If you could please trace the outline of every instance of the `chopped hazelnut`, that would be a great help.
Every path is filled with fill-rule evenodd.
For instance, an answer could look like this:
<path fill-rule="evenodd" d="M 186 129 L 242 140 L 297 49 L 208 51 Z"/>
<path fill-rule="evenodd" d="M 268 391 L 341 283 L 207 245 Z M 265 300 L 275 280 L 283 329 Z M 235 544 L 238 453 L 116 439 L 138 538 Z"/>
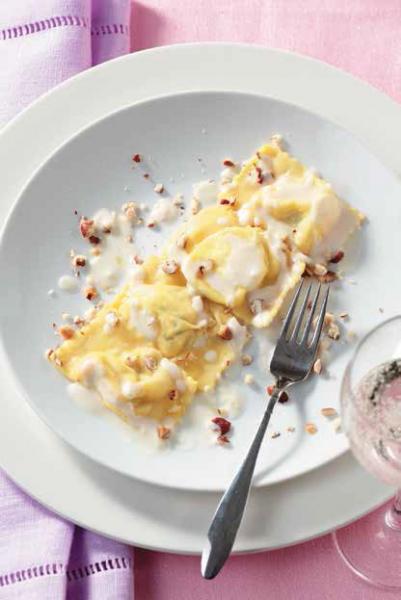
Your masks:
<path fill-rule="evenodd" d="M 253 315 L 259 314 L 263 311 L 264 305 L 264 304 L 262 299 L 255 299 L 253 300 L 252 300 L 249 306 L 249 307 Z"/>
<path fill-rule="evenodd" d="M 230 340 L 233 338 L 233 334 L 231 329 L 226 325 L 224 326 L 223 326 L 219 329 L 218 334 L 219 337 L 224 340 Z"/>
<path fill-rule="evenodd" d="M 254 382 L 254 376 L 252 374 L 248 373 L 244 375 L 244 383 L 248 385 L 252 385 Z"/>
<path fill-rule="evenodd" d="M 91 247 L 90 254 L 94 256 L 100 256 L 101 252 L 101 251 L 100 247 L 96 246 L 92 248 Z"/>
<path fill-rule="evenodd" d="M 58 331 L 59 335 L 65 339 L 65 340 L 70 339 L 74 336 L 74 329 L 70 326 L 66 325 L 62 325 L 64 326 L 59 327 Z"/>
<path fill-rule="evenodd" d="M 163 193 L 164 189 L 164 188 L 163 184 L 159 183 L 154 186 L 154 190 L 155 192 L 160 194 Z"/>
<path fill-rule="evenodd" d="M 305 425 L 305 430 L 308 434 L 312 435 L 316 434 L 318 430 L 316 425 L 315 424 L 311 422 L 307 422 Z"/>
<path fill-rule="evenodd" d="M 330 339 L 337 340 L 340 338 L 340 330 L 337 324 L 335 323 L 333 323 L 329 325 L 327 332 L 327 334 Z"/>
<path fill-rule="evenodd" d="M 185 249 L 188 241 L 188 237 L 185 235 L 181 235 L 176 241 L 176 246 L 181 249 Z"/>
<path fill-rule="evenodd" d="M 171 275 L 175 274 L 178 270 L 179 266 L 177 262 L 175 260 L 171 259 L 167 259 L 161 266 L 162 270 L 165 274 Z"/>
<path fill-rule="evenodd" d="M 340 262 L 342 260 L 344 256 L 344 252 L 342 250 L 338 250 L 329 260 L 330 263 L 336 264 Z"/>
<path fill-rule="evenodd" d="M 54 360 L 55 356 L 55 353 L 53 349 L 51 348 L 50 348 L 45 351 L 45 357 L 49 360 Z"/>
<path fill-rule="evenodd" d="M 89 239 L 89 242 L 93 245 L 97 245 L 101 243 L 101 241 L 99 237 L 95 235 L 90 235 L 88 239 Z"/>
<path fill-rule="evenodd" d="M 83 238 L 88 238 L 94 234 L 95 230 L 94 221 L 86 218 L 87 217 L 81 217 L 79 225 L 80 229 L 80 232 Z"/>
<path fill-rule="evenodd" d="M 314 272 L 316 276 L 324 276 L 326 275 L 328 271 L 326 267 L 324 265 L 320 264 L 316 264 L 314 267 Z"/>
<path fill-rule="evenodd" d="M 331 407 L 321 408 L 321 414 L 326 417 L 334 417 L 338 415 L 337 410 Z"/>
<path fill-rule="evenodd" d="M 191 213 L 194 215 L 198 213 L 200 209 L 200 202 L 198 198 L 193 197 L 191 200 L 190 209 L 191 207 Z"/>
<path fill-rule="evenodd" d="M 137 220 L 137 208 L 135 203 L 133 202 L 130 202 L 123 204 L 121 209 L 122 211 L 130 222 L 133 222 Z"/>
<path fill-rule="evenodd" d="M 244 354 L 241 358 L 242 365 L 247 366 L 248 366 L 252 363 L 253 359 L 252 355 Z"/>
<path fill-rule="evenodd" d="M 315 362 L 313 366 L 313 370 L 315 374 L 320 374 L 322 370 L 322 363 L 320 358 L 318 358 Z"/>
<path fill-rule="evenodd" d="M 167 427 L 163 426 L 158 426 L 157 429 L 157 434 L 159 438 L 159 439 L 164 440 L 168 439 L 170 437 L 171 433 L 171 429 Z"/>
<path fill-rule="evenodd" d="M 86 263 L 86 257 L 83 255 L 75 255 L 72 259 L 72 265 L 77 268 L 80 267 L 85 267 Z"/>
<path fill-rule="evenodd" d="M 231 427 L 231 422 L 223 417 L 219 416 L 220 417 L 215 417 L 211 420 L 213 424 L 214 424 L 221 435 L 225 435 L 226 434 L 230 431 Z"/>
<path fill-rule="evenodd" d="M 271 434 L 271 438 L 274 439 L 278 437 L 280 437 L 281 433 L 279 432 L 274 432 Z"/>
<path fill-rule="evenodd" d="M 87 300 L 91 301 L 97 298 L 98 294 L 96 288 L 92 287 L 88 287 L 84 289 L 84 295 Z"/>
<path fill-rule="evenodd" d="M 196 272 L 197 277 L 203 277 L 205 273 L 209 272 L 213 269 L 214 265 L 214 261 L 210 259 L 206 259 L 205 261 L 198 266 L 197 273 Z"/>
<path fill-rule="evenodd" d="M 145 356 L 143 360 L 145 366 L 149 371 L 153 371 L 157 369 L 158 364 L 156 359 L 152 356 L 148 355 L 150 356 Z"/>
<path fill-rule="evenodd" d="M 317 279 L 322 283 L 330 283 L 338 279 L 338 277 L 336 273 L 332 271 L 328 271 L 323 275 L 317 275 Z"/>

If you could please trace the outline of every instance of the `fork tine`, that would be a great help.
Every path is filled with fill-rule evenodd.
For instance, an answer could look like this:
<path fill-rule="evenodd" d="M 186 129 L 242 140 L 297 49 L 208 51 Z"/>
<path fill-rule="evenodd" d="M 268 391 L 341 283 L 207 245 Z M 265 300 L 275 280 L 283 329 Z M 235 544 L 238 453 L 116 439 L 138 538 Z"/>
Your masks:
<path fill-rule="evenodd" d="M 321 290 L 321 283 L 319 283 L 314 299 L 308 319 L 305 328 L 302 338 L 300 343 L 302 344 L 306 343 L 310 333 L 314 316 L 318 302 Z"/>
<path fill-rule="evenodd" d="M 328 300 L 329 292 L 329 285 L 326 291 L 320 311 L 315 331 L 312 340 L 310 350 L 315 354 L 317 347 L 324 322 Z"/>
<path fill-rule="evenodd" d="M 288 311 L 281 331 L 280 338 L 285 337 L 289 329 L 291 322 L 297 303 L 299 297 L 303 286 L 304 280 L 301 281 L 295 294 L 292 301 Z"/>
<path fill-rule="evenodd" d="M 290 339 L 290 341 L 296 341 L 297 338 L 301 327 L 306 310 L 312 285 L 313 284 L 309 284 L 309 286 L 307 290 L 300 310 L 295 323 Z"/>

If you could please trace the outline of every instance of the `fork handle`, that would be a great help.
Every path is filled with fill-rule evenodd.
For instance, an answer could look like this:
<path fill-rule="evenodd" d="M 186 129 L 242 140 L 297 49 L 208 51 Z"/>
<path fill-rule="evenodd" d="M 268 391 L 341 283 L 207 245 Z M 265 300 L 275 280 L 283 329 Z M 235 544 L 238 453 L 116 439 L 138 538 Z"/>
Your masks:
<path fill-rule="evenodd" d="M 287 385 L 278 383 L 274 389 L 263 417 L 246 457 L 231 484 L 224 494 L 218 506 L 208 531 L 208 545 L 203 549 L 201 564 L 201 571 L 204 578 L 211 579 L 217 575 L 227 559 L 233 546 L 243 515 L 248 498 L 256 462 L 261 445 L 275 405 L 280 395 Z"/>

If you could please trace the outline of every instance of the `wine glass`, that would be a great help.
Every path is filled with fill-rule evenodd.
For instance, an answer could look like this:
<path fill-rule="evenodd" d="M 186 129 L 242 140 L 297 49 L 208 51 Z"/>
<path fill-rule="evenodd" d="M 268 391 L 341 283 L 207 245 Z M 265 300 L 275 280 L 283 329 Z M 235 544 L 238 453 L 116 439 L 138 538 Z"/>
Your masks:
<path fill-rule="evenodd" d="M 382 481 L 398 489 L 390 508 L 385 507 L 358 521 L 333 533 L 334 542 L 343 559 L 354 572 L 365 580 L 384 589 L 401 589 L 401 316 L 396 316 L 380 324 L 361 340 L 344 374 L 341 391 L 343 428 L 349 439 L 352 452 L 363 467 Z"/>

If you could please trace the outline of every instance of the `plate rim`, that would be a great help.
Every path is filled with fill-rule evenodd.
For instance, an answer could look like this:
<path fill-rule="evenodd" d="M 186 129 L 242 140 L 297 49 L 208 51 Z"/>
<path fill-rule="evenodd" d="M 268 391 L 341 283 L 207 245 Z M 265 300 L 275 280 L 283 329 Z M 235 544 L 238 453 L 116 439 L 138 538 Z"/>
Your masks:
<path fill-rule="evenodd" d="M 114 68 L 113 64 L 130 64 L 130 62 L 141 61 L 143 56 L 146 55 L 148 61 L 149 55 L 155 57 L 161 52 L 168 55 L 172 53 L 176 56 L 188 52 L 201 51 L 213 49 L 217 54 L 221 54 L 220 49 L 227 50 L 228 48 L 234 52 L 255 53 L 260 54 L 261 62 L 266 62 L 279 63 L 283 56 L 288 60 L 300 66 L 302 71 L 305 65 L 313 66 L 313 70 L 323 70 L 327 75 L 328 79 L 331 72 L 333 79 L 339 79 L 350 84 L 351 88 L 359 88 L 360 95 L 376 96 L 376 100 L 379 104 L 386 105 L 387 113 L 393 113 L 395 107 L 398 119 L 400 116 L 400 107 L 396 103 L 368 84 L 360 81 L 348 74 L 343 73 L 338 69 L 329 66 L 315 59 L 312 59 L 288 52 L 283 52 L 276 50 L 270 50 L 261 46 L 254 46 L 246 44 L 218 44 L 208 43 L 206 44 L 198 43 L 196 44 L 182 44 L 147 50 L 139 53 L 122 57 L 81 74 L 62 84 L 38 100 L 32 105 L 26 109 L 3 129 L 0 135 L 0 154 L 2 149 L 2 143 L 10 136 L 15 139 L 14 146 L 18 140 L 18 135 L 24 131 L 25 121 L 30 119 L 41 118 L 40 112 L 43 107 L 50 103 L 57 104 L 58 100 L 62 100 L 62 95 L 69 86 L 76 87 L 82 87 L 82 83 L 87 81 L 94 77 L 97 78 L 99 73 L 104 73 Z M 88 518 L 83 517 L 78 520 L 71 513 L 66 507 L 54 506 L 58 504 L 53 497 L 50 502 L 46 502 L 45 496 L 49 499 L 49 490 L 45 490 L 38 494 L 35 486 L 38 482 L 32 480 L 24 470 L 19 464 L 19 470 L 8 455 L 6 458 L 3 451 L 1 455 L 2 466 L 6 468 L 5 470 L 9 470 L 12 477 L 24 488 L 29 490 L 31 494 L 60 514 L 61 513 L 68 518 L 81 523 L 84 527 L 88 522 Z M 143 532 L 142 537 L 135 534 L 135 538 L 121 537 L 116 530 L 94 527 L 92 522 L 92 529 L 96 529 L 107 535 L 144 546 L 179 552 L 189 552 L 188 547 L 192 547 L 195 552 L 199 551 L 199 541 L 194 541 L 188 546 L 181 535 L 181 542 L 176 541 L 173 548 L 166 538 L 162 544 L 152 545 L 146 544 L 146 532 Z M 309 535 L 303 534 L 292 541 L 288 537 L 284 539 L 282 544 L 277 544 L 271 545 L 267 539 L 262 543 L 259 542 L 254 545 L 247 543 L 240 537 L 237 546 L 237 550 L 249 551 L 253 551 L 286 545 L 304 540 L 324 532 L 328 528 L 318 531 L 319 527 Z M 375 488 L 371 487 L 372 496 L 371 501 L 366 503 L 363 509 L 359 506 L 353 516 L 348 515 L 345 519 L 355 518 L 361 514 L 371 509 L 389 496 L 388 488 L 385 488 L 379 484 L 375 484 Z M 401 166 L 399 162 L 397 163 L 393 154 L 393 160 L 390 165 L 391 170 L 401 170 Z M 35 169 L 35 164 L 29 161 L 25 168 L 30 170 L 30 176 Z M 346 522 L 337 517 L 336 522 L 331 525 L 330 528 L 337 526 Z M 381 154 L 388 158 L 390 153 L 385 151 L 384 144 L 382 144 Z M 301 102 L 296 102 L 297 105 L 306 108 L 315 113 L 315 111 Z M 370 478 L 359 473 L 367 486 Z M 4 196 L 13 194 L 13 187 L 11 184 L 11 189 L 5 191 Z M 41 155 L 46 159 L 48 155 L 53 153 L 57 145 L 52 150 Z M 293 480 L 304 480 L 309 477 L 309 473 Z M 337 124 L 342 125 L 337 120 L 330 117 L 328 118 Z M 142 91 L 144 99 L 151 97 Z M 364 143 L 372 151 L 371 146 L 364 139 Z M 359 467 L 355 466 L 355 473 L 360 471 Z M 5 443 L 0 442 L 0 447 L 6 447 Z M 13 147 L 8 155 L 11 157 L 13 151 Z M 318 116 L 322 115 L 322 111 L 317 111 Z M 283 99 L 278 95 L 274 95 L 275 98 Z M 284 484 L 277 484 L 273 487 L 279 487 Z M 70 139 L 73 136 L 70 134 L 66 139 Z M 382 161 L 389 166 L 387 160 Z M 25 176 L 25 181 L 31 178 Z M 94 121 L 90 120 L 86 123 L 91 123 Z M 372 136 L 370 141 L 374 141 Z M 19 185 L 14 183 L 14 187 Z M 11 410 L 11 405 L 7 408 Z M 7 469 L 7 464 L 11 468 Z M 157 528 L 157 524 L 152 525 Z M 376 157 L 379 154 L 375 152 Z M 0 411 L 4 410 L 3 406 Z M 107 113 L 107 105 L 105 109 Z"/>

